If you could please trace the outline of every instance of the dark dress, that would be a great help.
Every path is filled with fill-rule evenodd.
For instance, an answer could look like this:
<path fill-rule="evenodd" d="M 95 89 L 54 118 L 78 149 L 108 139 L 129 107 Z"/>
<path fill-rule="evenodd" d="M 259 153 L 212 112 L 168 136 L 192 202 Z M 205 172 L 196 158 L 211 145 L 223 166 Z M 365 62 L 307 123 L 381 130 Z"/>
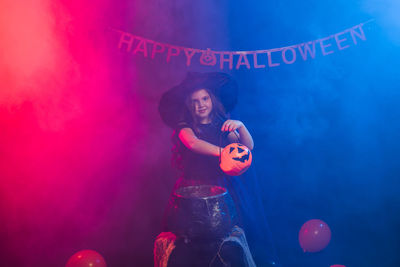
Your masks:
<path fill-rule="evenodd" d="M 214 156 L 203 155 L 192 151 L 187 148 L 178 139 L 178 150 L 181 157 L 181 175 L 175 183 L 174 190 L 181 187 L 195 185 L 218 185 L 226 188 L 234 201 L 238 217 L 238 225 L 245 230 L 246 237 L 255 260 L 258 266 L 280 266 L 278 262 L 260 196 L 259 188 L 254 170 L 251 166 L 242 176 L 228 176 L 223 173 L 219 166 L 219 158 Z M 187 127 L 192 128 L 198 138 L 218 146 L 223 147 L 229 144 L 228 136 L 228 132 L 221 132 L 222 123 L 200 124 L 196 130 L 187 123 L 182 123 L 176 130 L 177 135 L 181 129 Z"/>
<path fill-rule="evenodd" d="M 178 141 L 177 148 L 181 158 L 181 175 L 175 185 L 175 189 L 183 186 L 196 185 L 220 185 L 225 184 L 226 176 L 219 167 L 219 157 L 200 154 L 192 151 L 183 145 L 179 139 Z M 198 138 L 220 147 L 224 147 L 229 143 L 226 132 L 221 132 L 222 123 L 212 124 L 200 124 L 197 129 L 196 129 L 185 123 L 181 123 L 180 128 L 176 129 L 177 135 L 182 128 L 192 128 Z"/>

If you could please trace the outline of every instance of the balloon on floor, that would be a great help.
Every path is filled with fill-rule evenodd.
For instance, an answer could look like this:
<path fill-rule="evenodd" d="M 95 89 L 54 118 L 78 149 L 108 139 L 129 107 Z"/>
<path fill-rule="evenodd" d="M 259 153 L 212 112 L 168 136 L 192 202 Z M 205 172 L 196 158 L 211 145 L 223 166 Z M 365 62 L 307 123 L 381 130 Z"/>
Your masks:
<path fill-rule="evenodd" d="M 317 219 L 313 219 L 304 223 L 299 232 L 299 242 L 304 252 L 317 252 L 322 250 L 329 244 L 331 237 L 331 231 L 328 225 L 324 221 Z"/>
<path fill-rule="evenodd" d="M 81 250 L 70 257 L 66 265 L 66 267 L 105 267 L 107 266 L 105 261 L 103 257 L 97 252 L 93 250 Z"/>

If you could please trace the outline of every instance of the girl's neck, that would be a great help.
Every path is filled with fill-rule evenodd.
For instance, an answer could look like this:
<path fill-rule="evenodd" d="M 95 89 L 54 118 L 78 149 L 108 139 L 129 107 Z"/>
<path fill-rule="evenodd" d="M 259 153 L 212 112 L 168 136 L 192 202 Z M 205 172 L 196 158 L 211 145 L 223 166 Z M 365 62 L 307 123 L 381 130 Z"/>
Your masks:
<path fill-rule="evenodd" d="M 198 121 L 199 124 L 210 124 L 211 123 L 211 119 L 209 116 L 208 118 L 204 118 Z"/>

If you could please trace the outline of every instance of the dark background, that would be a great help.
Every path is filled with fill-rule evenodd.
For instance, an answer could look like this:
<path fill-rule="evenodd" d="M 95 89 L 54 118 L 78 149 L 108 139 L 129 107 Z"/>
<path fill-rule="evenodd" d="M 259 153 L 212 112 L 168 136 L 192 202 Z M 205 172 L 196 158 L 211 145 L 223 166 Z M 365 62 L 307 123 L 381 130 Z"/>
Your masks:
<path fill-rule="evenodd" d="M 364 28 L 367 40 L 327 56 L 317 55 L 315 59 L 272 68 L 227 70 L 240 84 L 240 101 L 232 117 L 243 121 L 254 137 L 255 145 L 253 166 L 258 176 L 266 212 L 279 257 L 284 266 L 329 266 L 335 264 L 350 266 L 400 266 L 399 165 L 400 96 L 398 67 L 400 36 L 399 4 L 395 0 L 377 1 L 249 1 L 139 1 L 110 2 L 36 1 L 31 5 L 4 5 L 2 31 L 3 44 L 0 109 L 0 230 L 1 266 L 63 266 L 71 255 L 82 249 L 93 249 L 102 254 L 109 266 L 153 266 L 153 241 L 160 231 L 161 218 L 177 174 L 170 165 L 171 130 L 162 123 L 157 112 L 158 100 L 163 92 L 180 82 L 188 71 L 218 71 L 218 67 L 210 67 L 194 64 L 187 68 L 184 58 L 173 58 L 169 64 L 162 58 L 151 59 L 118 50 L 118 35 L 110 27 L 164 43 L 201 49 L 228 50 L 253 50 L 274 48 L 318 39 L 372 19 Z M 328 247 L 317 253 L 303 253 L 298 242 L 298 233 L 303 223 L 311 219 L 322 219 L 332 229 L 332 238 Z M 18 14 L 20 20 L 13 20 L 7 13 Z M 21 51 L 31 51 L 20 59 Z M 16 34 L 21 28 L 27 31 Z"/>

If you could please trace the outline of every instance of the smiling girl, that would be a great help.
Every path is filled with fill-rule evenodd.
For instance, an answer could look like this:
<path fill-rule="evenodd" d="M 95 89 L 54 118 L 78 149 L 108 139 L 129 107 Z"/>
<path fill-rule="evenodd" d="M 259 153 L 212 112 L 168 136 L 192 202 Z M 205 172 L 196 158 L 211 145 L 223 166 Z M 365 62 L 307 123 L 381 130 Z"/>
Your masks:
<path fill-rule="evenodd" d="M 189 73 L 183 82 L 177 86 L 164 93 L 159 104 L 159 110 L 161 117 L 165 123 L 174 129 L 172 140 L 174 145 L 173 150 L 173 163 L 182 173 L 175 183 L 174 190 L 187 186 L 204 185 L 216 185 L 226 188 L 234 201 L 238 217 L 238 225 L 244 228 L 252 253 L 259 251 L 258 263 L 263 266 L 278 266 L 269 231 L 264 214 L 264 209 L 260 197 L 259 189 L 254 171 L 241 176 L 228 176 L 222 172 L 218 163 L 222 148 L 231 143 L 238 142 L 246 146 L 252 151 L 254 143 L 251 135 L 242 121 L 229 119 L 229 113 L 237 103 L 237 84 L 230 75 L 218 72 L 212 73 Z M 169 206 L 166 211 L 164 231 L 168 231 L 168 214 L 171 210 L 173 204 L 170 200 Z"/>

